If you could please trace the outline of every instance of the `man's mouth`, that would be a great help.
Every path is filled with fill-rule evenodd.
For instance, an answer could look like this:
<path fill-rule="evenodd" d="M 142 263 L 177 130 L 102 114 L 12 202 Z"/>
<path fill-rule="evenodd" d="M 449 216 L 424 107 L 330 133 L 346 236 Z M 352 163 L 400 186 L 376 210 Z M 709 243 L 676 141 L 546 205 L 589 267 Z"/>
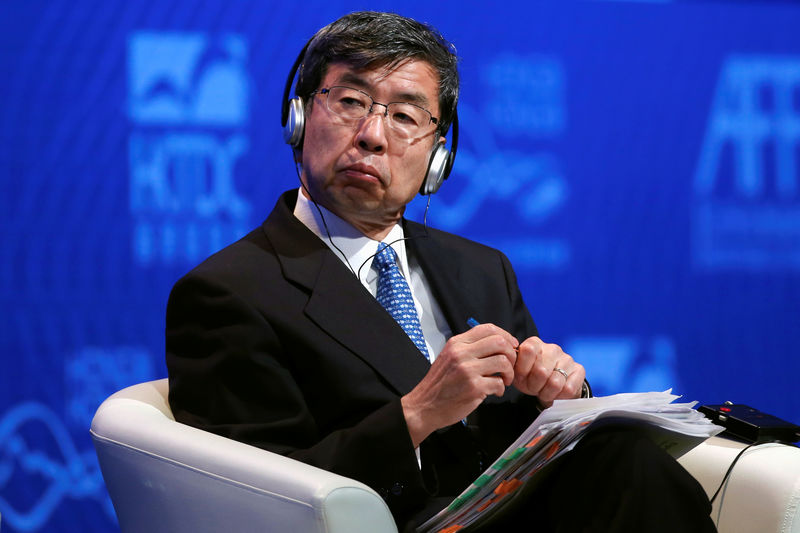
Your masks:
<path fill-rule="evenodd" d="M 347 174 L 357 179 L 361 179 L 374 180 L 383 184 L 383 180 L 380 172 L 373 166 L 363 163 L 357 163 L 346 167 L 342 170 Z"/>

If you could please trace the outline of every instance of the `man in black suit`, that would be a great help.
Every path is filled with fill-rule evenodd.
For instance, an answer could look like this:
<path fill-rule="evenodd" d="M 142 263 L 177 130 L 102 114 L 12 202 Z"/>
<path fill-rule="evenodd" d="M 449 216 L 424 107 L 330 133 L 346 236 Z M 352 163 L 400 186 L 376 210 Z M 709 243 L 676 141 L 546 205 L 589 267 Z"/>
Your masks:
<path fill-rule="evenodd" d="M 276 452 L 364 482 L 381 493 L 401 528 L 410 528 L 464 489 L 554 399 L 578 398 L 585 389 L 585 370 L 557 345 L 543 342 L 523 301 L 508 259 L 496 250 L 403 219 L 404 208 L 419 191 L 435 192 L 452 163 L 443 142 L 455 117 L 458 77 L 453 48 L 433 29 L 406 18 L 386 13 L 353 13 L 320 30 L 300 56 L 296 100 L 284 111 L 288 138 L 300 167 L 301 189 L 284 193 L 263 225 L 198 266 L 175 285 L 168 304 L 166 336 L 171 408 L 179 421 Z M 648 490 L 622 496 L 631 479 L 642 472 L 638 466 L 620 467 L 617 460 L 645 441 L 604 435 L 593 445 L 580 445 L 554 482 L 523 513 L 541 529 L 579 530 L 613 523 L 622 532 L 654 509 L 637 500 Z M 689 476 L 657 449 L 639 454 L 678 496 L 657 510 L 679 509 L 698 530 L 709 527 L 707 499 Z M 619 522 L 597 483 L 608 493 L 615 477 L 623 505 L 642 510 Z M 386 274 L 378 256 L 388 244 L 391 265 L 393 274 Z M 608 467 L 590 467 L 600 452 L 608 454 Z M 577 507 L 587 518 L 580 523 L 565 515 Z M 395 305 L 402 300 L 408 303 L 400 315 Z M 471 317 L 482 323 L 467 325 Z"/>

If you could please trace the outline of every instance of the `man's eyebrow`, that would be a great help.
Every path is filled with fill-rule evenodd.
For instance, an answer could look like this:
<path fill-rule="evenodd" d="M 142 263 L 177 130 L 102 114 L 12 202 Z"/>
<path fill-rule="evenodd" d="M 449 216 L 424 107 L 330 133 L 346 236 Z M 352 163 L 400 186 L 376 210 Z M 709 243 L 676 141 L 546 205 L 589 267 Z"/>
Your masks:
<path fill-rule="evenodd" d="M 336 83 L 343 83 L 351 85 L 355 88 L 361 89 L 368 93 L 372 89 L 372 85 L 363 77 L 352 71 L 349 71 L 342 74 Z M 430 105 L 430 101 L 422 92 L 404 92 L 396 94 L 392 96 L 392 102 L 409 102 L 426 108 Z"/>
<path fill-rule="evenodd" d="M 399 101 L 413 103 L 425 108 L 427 108 L 430 106 L 430 102 L 424 94 L 417 92 L 413 92 L 411 93 L 401 93 L 394 97 L 400 100 Z M 392 100 L 397 102 L 398 100 Z"/>
<path fill-rule="evenodd" d="M 351 71 L 346 71 L 339 78 L 338 82 L 351 84 L 357 88 L 362 89 L 369 89 L 370 86 L 366 79 Z"/>

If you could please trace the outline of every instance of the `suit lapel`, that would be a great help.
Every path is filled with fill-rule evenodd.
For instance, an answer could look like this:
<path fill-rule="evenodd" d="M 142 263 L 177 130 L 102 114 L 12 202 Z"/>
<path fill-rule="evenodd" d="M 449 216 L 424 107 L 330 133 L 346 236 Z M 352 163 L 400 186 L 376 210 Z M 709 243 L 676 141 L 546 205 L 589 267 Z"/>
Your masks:
<path fill-rule="evenodd" d="M 405 221 L 404 229 L 406 236 L 411 238 L 406 243 L 423 270 L 432 292 L 444 315 L 453 334 L 463 333 L 469 328 L 466 322 L 468 318 L 481 315 L 480 310 L 474 308 L 468 297 L 469 287 L 465 287 L 461 277 L 462 265 L 453 257 L 448 256 L 445 246 L 430 235 L 422 225 L 409 221 Z"/>
<path fill-rule="evenodd" d="M 283 194 L 275 209 L 262 227 L 274 247 L 286 279 L 305 288 L 310 294 L 304 311 L 309 319 L 371 366 L 401 395 L 410 391 L 425 375 L 431 366 L 399 326 L 328 247 L 292 214 L 296 193 Z"/>

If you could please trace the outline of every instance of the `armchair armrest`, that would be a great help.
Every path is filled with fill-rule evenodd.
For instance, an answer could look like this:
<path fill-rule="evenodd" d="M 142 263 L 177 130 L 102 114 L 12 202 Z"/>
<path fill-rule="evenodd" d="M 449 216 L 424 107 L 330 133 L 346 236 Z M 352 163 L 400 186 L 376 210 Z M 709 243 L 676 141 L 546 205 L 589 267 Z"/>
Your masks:
<path fill-rule="evenodd" d="M 755 446 L 746 451 L 736 464 L 713 504 L 712 515 L 720 533 L 732 532 L 743 533 L 800 533 L 800 449 L 789 445 L 770 443 Z M 725 473 L 739 452 L 748 445 L 737 441 L 719 437 L 712 437 L 680 458 L 680 462 L 700 483 L 710 498 L 722 482 Z"/>
<path fill-rule="evenodd" d="M 132 386 L 111 396 L 100 406 L 92 422 L 91 432 L 103 474 L 123 532 L 170 532 L 267 531 L 397 533 L 397 528 L 386 504 L 372 489 L 361 483 L 273 453 L 175 422 L 167 404 L 167 379 Z"/>

